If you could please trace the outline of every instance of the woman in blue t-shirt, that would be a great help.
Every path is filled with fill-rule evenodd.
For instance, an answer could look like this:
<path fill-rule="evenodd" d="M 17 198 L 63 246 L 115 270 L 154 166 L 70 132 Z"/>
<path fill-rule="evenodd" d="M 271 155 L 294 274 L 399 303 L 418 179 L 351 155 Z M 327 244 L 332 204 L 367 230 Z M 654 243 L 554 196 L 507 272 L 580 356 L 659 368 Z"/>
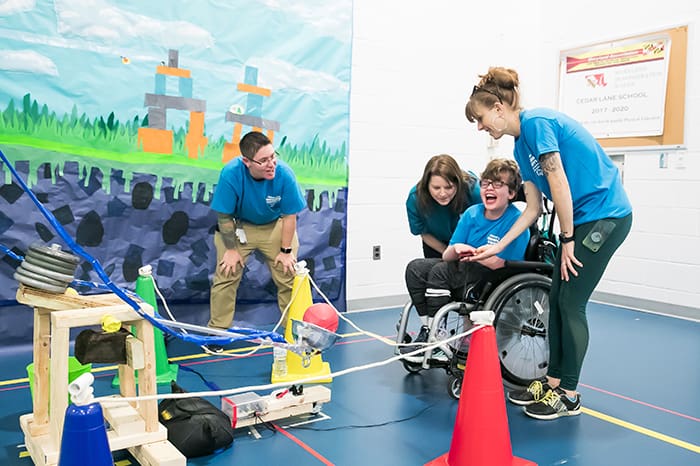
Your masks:
<path fill-rule="evenodd" d="M 581 410 L 580 396 L 576 390 L 589 339 L 589 331 L 586 316 L 586 304 L 603 274 L 610 259 L 629 233 L 632 221 L 632 207 L 624 190 L 618 169 L 592 135 L 580 124 L 561 112 L 541 108 L 525 110 L 520 106 L 519 79 L 515 70 L 492 66 L 474 88 L 465 110 L 468 121 L 477 123 L 478 130 L 486 131 L 496 140 L 507 134 L 514 137 L 514 156 L 522 173 L 527 206 L 520 218 L 498 243 L 479 248 L 472 260 L 482 260 L 503 250 L 540 215 L 542 192 L 553 201 L 559 221 L 560 245 L 555 265 L 550 295 L 549 336 L 550 358 L 546 381 L 534 381 L 527 390 L 510 392 L 508 397 L 511 402 L 525 407 L 525 413 L 540 420 L 580 414 Z"/>
<path fill-rule="evenodd" d="M 410 191 L 406 203 L 406 207 L 410 230 L 413 235 L 421 235 L 424 257 L 429 258 L 439 258 L 447 246 L 461 214 L 471 205 L 481 202 L 476 176 L 461 169 L 456 161 L 449 155 L 444 154 L 434 156 L 426 163 L 422 177 Z"/>

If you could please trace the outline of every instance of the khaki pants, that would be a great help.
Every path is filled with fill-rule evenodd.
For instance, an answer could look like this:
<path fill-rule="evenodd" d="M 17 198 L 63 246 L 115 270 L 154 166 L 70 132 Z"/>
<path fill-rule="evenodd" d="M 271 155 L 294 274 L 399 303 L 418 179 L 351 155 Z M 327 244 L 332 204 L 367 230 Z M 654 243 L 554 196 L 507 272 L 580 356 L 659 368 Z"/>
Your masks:
<path fill-rule="evenodd" d="M 294 278 L 294 274 L 286 274 L 280 264 L 274 265 L 274 260 L 280 252 L 281 241 L 282 219 L 263 225 L 258 225 L 243 223 L 242 227 L 247 238 L 247 243 L 238 245 L 238 250 L 244 262 L 253 251 L 257 250 L 262 253 L 271 272 L 271 276 L 278 290 L 278 305 L 283 312 L 291 300 L 291 295 Z M 244 270 L 239 266 L 235 273 L 225 276 L 220 271 L 219 265 L 226 250 L 219 232 L 215 232 L 214 242 L 217 255 L 216 268 L 210 293 L 210 319 L 207 326 L 226 329 L 232 325 L 235 311 L 237 292 Z M 298 237 L 295 231 L 292 243 L 293 253 L 296 257 L 299 245 Z"/>

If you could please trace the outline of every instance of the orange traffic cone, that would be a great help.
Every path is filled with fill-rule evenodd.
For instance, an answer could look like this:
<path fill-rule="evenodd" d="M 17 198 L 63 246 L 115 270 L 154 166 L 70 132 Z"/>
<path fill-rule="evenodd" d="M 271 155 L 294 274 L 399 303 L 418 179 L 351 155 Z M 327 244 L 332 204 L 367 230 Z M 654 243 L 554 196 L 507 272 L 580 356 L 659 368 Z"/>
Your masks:
<path fill-rule="evenodd" d="M 513 456 L 511 447 L 495 332 L 493 326 L 493 312 L 489 311 L 472 312 L 470 316 L 475 325 L 487 325 L 473 333 L 467 360 L 453 434 L 449 452 L 429 462 L 425 466 L 537 466 L 535 463 Z"/>

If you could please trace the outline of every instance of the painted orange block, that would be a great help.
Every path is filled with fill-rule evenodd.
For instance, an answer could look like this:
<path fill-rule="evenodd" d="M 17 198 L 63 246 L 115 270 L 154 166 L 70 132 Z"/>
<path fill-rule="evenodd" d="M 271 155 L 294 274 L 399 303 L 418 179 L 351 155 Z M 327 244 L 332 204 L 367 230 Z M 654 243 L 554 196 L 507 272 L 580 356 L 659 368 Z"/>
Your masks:
<path fill-rule="evenodd" d="M 241 153 L 239 143 L 241 138 L 242 126 L 240 123 L 235 123 L 234 126 L 232 138 L 232 143 L 225 143 L 222 156 L 222 162 L 227 163 L 234 158 L 242 154 Z"/>
<path fill-rule="evenodd" d="M 204 136 L 204 112 L 190 112 L 189 130 L 185 139 L 185 145 L 187 149 L 189 158 L 193 159 L 197 159 L 204 151 L 208 142 L 208 138 Z"/>
<path fill-rule="evenodd" d="M 137 144 L 144 152 L 157 153 L 172 154 L 173 146 L 173 135 L 171 130 L 168 130 L 153 128 L 142 127 L 138 129 Z"/>
<path fill-rule="evenodd" d="M 266 134 L 269 140 L 273 143 L 274 143 L 274 138 L 275 134 L 274 130 L 267 130 Z"/>
<path fill-rule="evenodd" d="M 243 83 L 237 83 L 237 89 L 238 91 L 250 93 L 267 97 L 271 96 L 271 89 L 261 87 Z"/>
<path fill-rule="evenodd" d="M 189 70 L 164 66 L 157 66 L 156 74 L 160 74 L 184 78 L 191 78 L 191 71 Z"/>

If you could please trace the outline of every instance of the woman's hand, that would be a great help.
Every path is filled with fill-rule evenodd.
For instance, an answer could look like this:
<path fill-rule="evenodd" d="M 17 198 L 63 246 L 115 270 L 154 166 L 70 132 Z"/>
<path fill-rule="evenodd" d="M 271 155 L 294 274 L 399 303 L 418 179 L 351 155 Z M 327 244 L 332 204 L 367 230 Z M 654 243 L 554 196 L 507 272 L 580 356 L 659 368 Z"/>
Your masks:
<path fill-rule="evenodd" d="M 476 248 L 465 244 L 456 244 L 455 247 L 455 251 L 458 256 L 458 260 L 462 262 L 468 262 L 473 255 L 476 254 Z"/>
<path fill-rule="evenodd" d="M 559 244 L 562 249 L 561 254 L 561 261 L 560 268 L 561 276 L 564 281 L 569 281 L 569 271 L 574 276 L 578 276 L 578 272 L 574 266 L 583 267 L 583 264 L 574 256 L 574 248 L 575 242 L 571 240 L 571 242 Z"/>
<path fill-rule="evenodd" d="M 482 261 L 496 255 L 501 252 L 502 252 L 503 248 L 501 241 L 497 243 L 492 245 L 485 245 L 475 249 L 475 254 L 467 258 L 469 262 L 477 262 Z"/>

